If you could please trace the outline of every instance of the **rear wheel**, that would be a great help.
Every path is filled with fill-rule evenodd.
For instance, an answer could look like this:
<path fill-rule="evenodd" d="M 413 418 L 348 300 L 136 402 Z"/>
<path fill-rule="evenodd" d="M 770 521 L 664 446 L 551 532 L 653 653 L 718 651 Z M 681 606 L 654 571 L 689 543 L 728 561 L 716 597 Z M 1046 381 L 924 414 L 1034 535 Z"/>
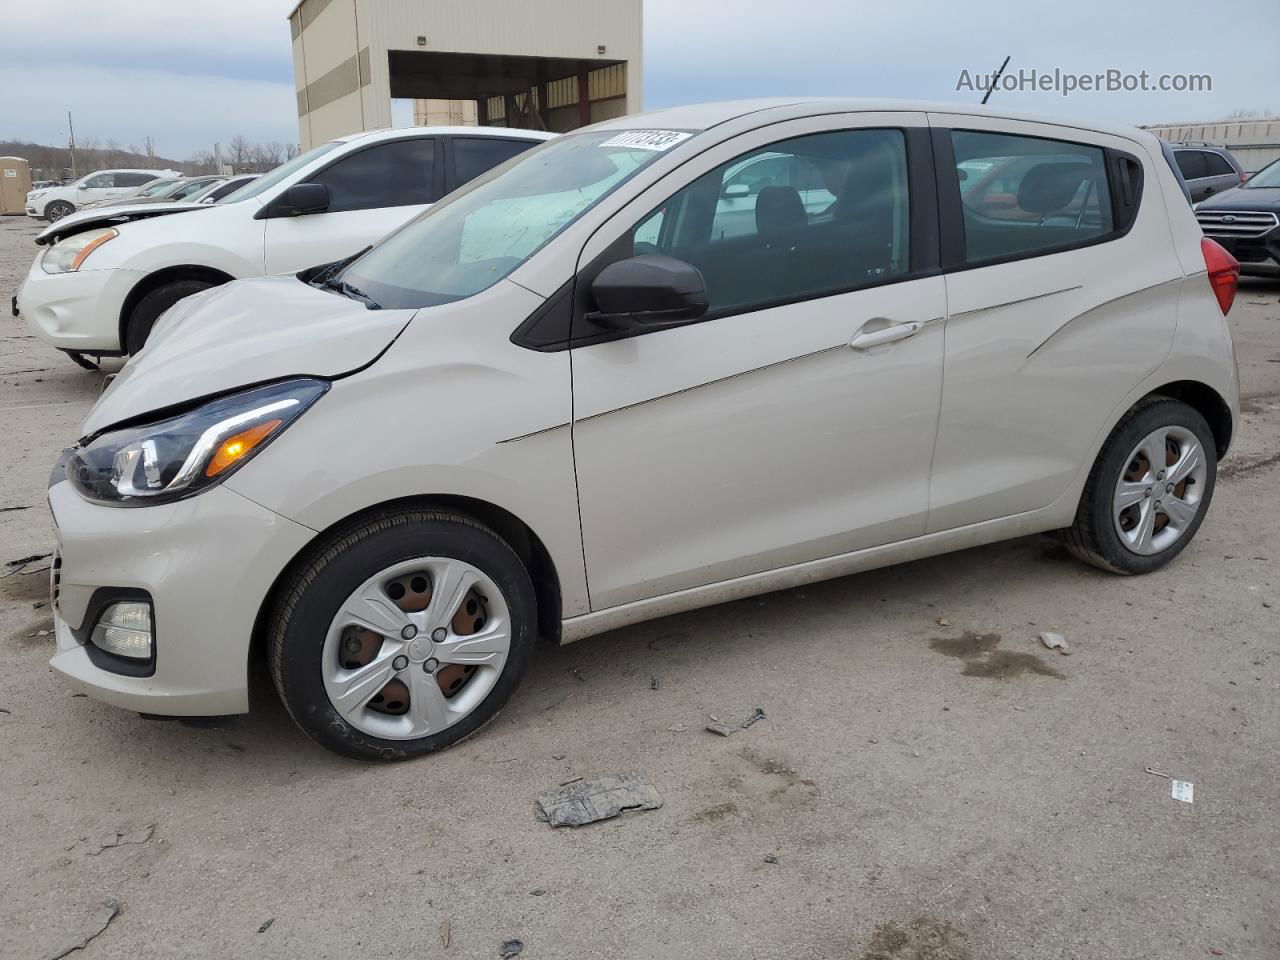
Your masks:
<path fill-rule="evenodd" d="M 133 309 L 126 324 L 123 348 L 130 355 L 137 354 L 145 344 L 155 323 L 163 313 L 183 298 L 213 287 L 213 283 L 204 280 L 188 279 L 166 283 L 143 296 Z"/>
<path fill-rule="evenodd" d="M 1216 478 L 1217 455 L 1213 435 L 1203 416 L 1191 406 L 1169 398 L 1153 397 L 1134 407 L 1116 426 L 1099 455 L 1085 489 L 1073 526 L 1063 532 L 1064 542 L 1076 557 L 1113 573 L 1134 574 L 1155 571 L 1170 561 L 1187 546 L 1201 524 L 1211 500 Z"/>
<path fill-rule="evenodd" d="M 57 200 L 48 204 L 45 209 L 44 218 L 50 222 L 55 222 L 75 212 L 75 206 L 67 201 Z"/>
<path fill-rule="evenodd" d="M 536 601 L 530 578 L 518 556 L 496 533 L 464 516 L 411 510 L 372 519 L 340 536 L 306 564 L 284 591 L 272 619 L 271 666 L 277 688 L 290 714 L 307 734 L 329 750 L 362 760 L 406 759 L 452 746 L 492 719 L 514 691 L 527 666 L 535 639 Z"/>

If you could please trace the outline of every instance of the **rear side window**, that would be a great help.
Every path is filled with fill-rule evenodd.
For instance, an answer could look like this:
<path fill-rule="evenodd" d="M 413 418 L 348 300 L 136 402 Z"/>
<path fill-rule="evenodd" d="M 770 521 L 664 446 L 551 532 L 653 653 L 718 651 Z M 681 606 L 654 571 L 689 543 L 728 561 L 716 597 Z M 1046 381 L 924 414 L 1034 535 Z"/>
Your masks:
<path fill-rule="evenodd" d="M 1221 155 L 1216 153 L 1204 152 L 1207 175 L 1211 176 L 1228 175 L 1236 173 L 1228 161 Z"/>
<path fill-rule="evenodd" d="M 104 173 L 92 177 L 85 182 L 84 186 L 87 188 L 94 188 L 98 189 L 105 188 L 110 188 L 116 185 L 116 174 Z"/>
<path fill-rule="evenodd" d="M 1208 175 L 1204 151 L 1195 150 L 1184 150 L 1175 152 L 1176 161 L 1181 172 L 1187 180 L 1199 179 Z"/>
<path fill-rule="evenodd" d="M 1106 155 L 1101 148 L 1072 142 L 983 132 L 951 131 L 963 217 L 965 260 L 969 264 L 1047 253 L 1096 240 L 1113 231 L 1112 203 L 1106 173 Z"/>
<path fill-rule="evenodd" d="M 536 141 L 520 140 L 509 140 L 487 137 L 458 137 L 452 141 L 455 182 L 455 187 L 466 183 L 502 163 L 536 145 Z"/>
<path fill-rule="evenodd" d="M 114 185 L 117 187 L 130 187 L 139 186 L 150 182 L 156 179 L 155 174 L 139 173 L 116 173 L 114 179 Z"/>
<path fill-rule="evenodd" d="M 330 198 L 329 213 L 431 203 L 438 199 L 434 186 L 435 138 L 417 138 L 375 145 L 341 159 L 311 178 L 309 182 L 319 183 L 328 187 Z"/>

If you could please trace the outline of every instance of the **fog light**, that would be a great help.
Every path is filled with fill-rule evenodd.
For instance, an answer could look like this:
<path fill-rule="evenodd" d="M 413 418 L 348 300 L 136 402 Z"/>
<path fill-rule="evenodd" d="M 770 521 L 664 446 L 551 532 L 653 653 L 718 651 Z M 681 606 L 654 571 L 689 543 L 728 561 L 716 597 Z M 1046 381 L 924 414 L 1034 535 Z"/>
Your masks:
<path fill-rule="evenodd" d="M 139 660 L 149 660 L 152 654 L 152 617 L 150 604 L 145 602 L 127 601 L 110 604 L 100 616 L 90 638 L 91 642 L 101 650 L 122 657 Z"/>

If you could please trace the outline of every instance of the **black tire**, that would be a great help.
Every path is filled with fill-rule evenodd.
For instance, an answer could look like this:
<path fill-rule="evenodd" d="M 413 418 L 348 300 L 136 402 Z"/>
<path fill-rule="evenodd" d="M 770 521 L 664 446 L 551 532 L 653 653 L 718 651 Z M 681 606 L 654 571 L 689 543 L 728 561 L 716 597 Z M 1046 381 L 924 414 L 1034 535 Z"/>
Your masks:
<path fill-rule="evenodd" d="M 525 673 L 535 645 L 537 617 L 536 597 L 529 574 L 515 551 L 491 529 L 467 517 L 453 513 L 423 510 L 405 510 L 375 516 L 337 533 L 315 548 L 288 582 L 283 584 L 269 622 L 270 666 L 275 685 L 287 710 L 302 730 L 317 743 L 342 756 L 365 761 L 405 760 L 450 747 L 479 730 L 504 707 Z M 489 693 L 468 715 L 436 734 L 412 740 L 383 739 L 354 728 L 336 711 L 324 687 L 321 658 L 325 636 L 344 599 L 369 577 L 394 564 L 428 555 L 457 558 L 485 572 L 502 591 L 511 619 L 511 645 L 502 673 Z"/>
<path fill-rule="evenodd" d="M 1144 399 L 1122 417 L 1102 447 L 1084 489 L 1073 526 L 1060 532 L 1065 547 L 1080 560 L 1113 573 L 1128 575 L 1153 572 L 1173 560 L 1193 539 L 1210 506 L 1216 480 L 1217 454 L 1213 433 L 1203 416 L 1189 405 L 1171 398 L 1156 396 Z M 1162 426 L 1180 426 L 1194 434 L 1204 452 L 1206 463 L 1205 483 L 1197 511 L 1187 530 L 1170 545 L 1158 553 L 1144 555 L 1132 551 L 1117 532 L 1112 517 L 1113 494 L 1122 472 L 1127 469 L 1129 454 L 1145 437 Z"/>
<path fill-rule="evenodd" d="M 126 353 L 133 355 L 140 351 L 145 344 L 155 323 L 164 312 L 182 299 L 215 286 L 211 281 L 188 279 L 167 283 L 145 294 L 134 307 L 126 323 L 123 347 Z"/>
<path fill-rule="evenodd" d="M 76 208 L 73 204 L 68 201 L 62 200 L 55 200 L 46 205 L 44 212 L 44 219 L 50 222 L 55 222 L 75 212 Z"/>

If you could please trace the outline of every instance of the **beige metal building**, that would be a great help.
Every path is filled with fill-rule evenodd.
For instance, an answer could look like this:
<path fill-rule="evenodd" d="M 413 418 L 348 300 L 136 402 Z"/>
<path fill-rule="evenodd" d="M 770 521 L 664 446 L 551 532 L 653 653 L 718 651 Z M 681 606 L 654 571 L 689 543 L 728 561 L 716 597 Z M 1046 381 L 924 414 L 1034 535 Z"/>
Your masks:
<path fill-rule="evenodd" d="M 290 15 L 301 141 L 304 149 L 337 135 L 392 126 L 391 99 L 454 101 L 456 105 L 440 108 L 452 115 L 458 101 L 471 101 L 476 124 L 563 131 L 640 110 L 642 75 L 642 0 L 302 0 Z"/>
<path fill-rule="evenodd" d="M 1253 173 L 1280 157 L 1280 118 L 1254 118 L 1208 123 L 1181 123 L 1153 125 L 1145 128 L 1162 139 L 1177 143 L 1208 143 L 1227 148 L 1248 173 Z"/>

